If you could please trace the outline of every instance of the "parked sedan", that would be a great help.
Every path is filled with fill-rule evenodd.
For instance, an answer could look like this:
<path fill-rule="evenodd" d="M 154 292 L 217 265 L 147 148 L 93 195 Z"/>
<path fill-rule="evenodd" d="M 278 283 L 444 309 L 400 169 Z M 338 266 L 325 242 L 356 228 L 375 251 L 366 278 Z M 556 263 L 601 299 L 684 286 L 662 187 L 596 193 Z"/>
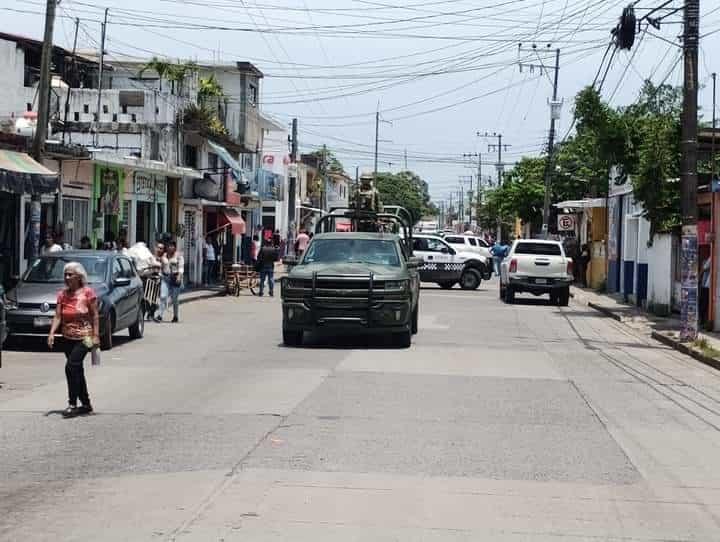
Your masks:
<path fill-rule="evenodd" d="M 86 251 L 60 251 L 43 255 L 32 264 L 15 288 L 8 292 L 7 326 L 10 335 L 47 334 L 55 311 L 58 292 L 63 288 L 63 267 L 70 262 L 79 262 L 86 270 L 88 277 L 88 286 L 94 289 L 97 295 L 100 320 L 100 340 L 102 349 L 111 349 L 113 333 L 127 328 L 132 339 L 142 338 L 144 331 L 144 321 L 141 305 L 143 294 L 142 282 L 131 258 L 112 252 Z"/>

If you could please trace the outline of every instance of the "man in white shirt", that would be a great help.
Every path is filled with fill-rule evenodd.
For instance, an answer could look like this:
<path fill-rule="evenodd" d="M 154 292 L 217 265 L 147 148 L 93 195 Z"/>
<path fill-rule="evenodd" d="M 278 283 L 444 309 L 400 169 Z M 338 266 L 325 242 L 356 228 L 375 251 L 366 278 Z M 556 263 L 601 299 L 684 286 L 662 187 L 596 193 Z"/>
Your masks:
<path fill-rule="evenodd" d="M 212 236 L 208 235 L 206 238 L 204 247 L 205 263 L 206 283 L 212 286 L 217 276 L 217 258 L 215 246 L 213 242 Z"/>
<path fill-rule="evenodd" d="M 41 250 L 41 254 L 56 252 L 64 250 L 61 245 L 56 243 L 54 238 L 50 233 L 46 237 L 45 242 Z"/>

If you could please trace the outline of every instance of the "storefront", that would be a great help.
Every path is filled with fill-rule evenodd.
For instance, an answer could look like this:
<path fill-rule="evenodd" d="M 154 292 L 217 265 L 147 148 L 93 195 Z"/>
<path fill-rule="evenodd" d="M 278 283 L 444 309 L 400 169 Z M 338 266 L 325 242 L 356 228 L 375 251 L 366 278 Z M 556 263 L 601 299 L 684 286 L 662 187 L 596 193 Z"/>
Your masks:
<path fill-rule="evenodd" d="M 151 246 L 157 238 L 167 231 L 167 181 L 165 177 L 146 172 L 134 171 L 133 197 L 129 225 L 129 244 L 142 241 Z"/>
<path fill-rule="evenodd" d="M 25 153 L 6 150 L 0 150 L 0 284 L 7 285 L 11 277 L 19 274 L 25 269 L 26 259 L 38 253 L 41 240 L 42 196 L 56 193 L 58 185 L 58 175 L 35 161 Z M 29 213 L 25 213 L 26 203 Z"/>
<path fill-rule="evenodd" d="M 121 237 L 127 238 L 128 231 L 127 214 L 127 207 L 122 204 L 125 185 L 125 170 L 120 167 L 96 164 L 93 185 L 93 211 L 92 240 L 93 246 L 109 245 Z"/>

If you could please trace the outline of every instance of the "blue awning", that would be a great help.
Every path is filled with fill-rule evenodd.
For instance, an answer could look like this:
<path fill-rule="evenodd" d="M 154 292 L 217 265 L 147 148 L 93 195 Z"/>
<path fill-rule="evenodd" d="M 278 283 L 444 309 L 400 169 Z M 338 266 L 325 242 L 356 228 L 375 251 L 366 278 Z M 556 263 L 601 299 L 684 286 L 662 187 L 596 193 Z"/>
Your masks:
<path fill-rule="evenodd" d="M 225 148 L 209 140 L 208 139 L 208 144 L 211 148 L 227 165 L 231 170 L 232 175 L 235 180 L 240 180 L 242 176 L 242 169 L 240 165 Z"/>

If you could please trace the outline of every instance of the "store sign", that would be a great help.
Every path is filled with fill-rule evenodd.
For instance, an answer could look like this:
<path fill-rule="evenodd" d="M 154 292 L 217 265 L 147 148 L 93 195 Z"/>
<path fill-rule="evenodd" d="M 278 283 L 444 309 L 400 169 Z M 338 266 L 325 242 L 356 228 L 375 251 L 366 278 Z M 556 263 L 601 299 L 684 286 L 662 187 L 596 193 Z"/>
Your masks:
<path fill-rule="evenodd" d="M 558 215 L 558 231 L 575 231 L 575 215 L 566 214 L 564 215 Z"/>
<path fill-rule="evenodd" d="M 135 172 L 134 177 L 134 191 L 136 195 L 150 197 L 154 197 L 155 193 L 155 180 L 153 175 L 142 172 Z"/>

